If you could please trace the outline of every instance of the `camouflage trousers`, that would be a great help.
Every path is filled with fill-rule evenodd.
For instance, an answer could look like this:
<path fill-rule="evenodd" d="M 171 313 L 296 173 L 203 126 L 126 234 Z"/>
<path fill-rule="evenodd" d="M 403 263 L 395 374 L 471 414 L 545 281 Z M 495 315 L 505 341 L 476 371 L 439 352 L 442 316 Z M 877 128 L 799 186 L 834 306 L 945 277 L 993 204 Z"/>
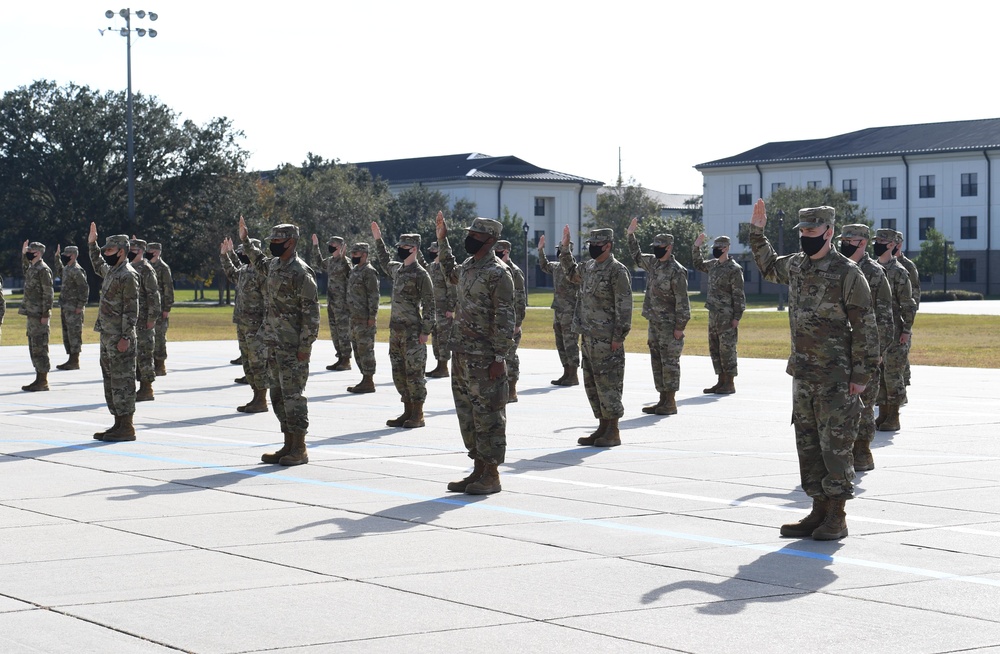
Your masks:
<path fill-rule="evenodd" d="M 106 403 L 112 415 L 119 416 L 134 415 L 135 407 L 136 388 L 135 381 L 136 359 L 136 344 L 130 339 L 126 353 L 119 352 L 117 348 L 119 337 L 102 334 L 100 338 L 100 362 Z"/>
<path fill-rule="evenodd" d="M 352 345 L 351 342 L 351 325 L 350 316 L 346 306 L 335 306 L 337 300 L 328 298 L 327 311 L 328 322 L 330 330 L 331 338 L 335 348 L 335 353 L 338 358 L 350 358 Z"/>
<path fill-rule="evenodd" d="M 49 347 L 50 325 L 40 323 L 41 317 L 27 316 L 27 325 L 26 332 L 28 341 L 30 358 L 35 371 L 39 373 L 46 373 L 50 370 Z"/>
<path fill-rule="evenodd" d="M 451 358 L 454 318 L 448 318 L 439 312 L 432 334 L 432 347 L 433 355 L 436 361 L 449 361 Z"/>
<path fill-rule="evenodd" d="M 732 328 L 732 313 L 710 313 L 708 330 L 709 342 L 709 350 L 714 370 L 716 375 L 726 374 L 736 377 L 738 373 L 737 344 L 738 340 L 738 328 Z"/>
<path fill-rule="evenodd" d="M 900 405 L 904 404 L 906 400 L 906 388 L 904 377 L 905 368 L 910 344 L 900 344 L 897 337 L 888 347 L 883 358 L 883 372 L 878 397 L 878 403 Z"/>
<path fill-rule="evenodd" d="M 655 389 L 659 392 L 678 391 L 681 374 L 679 361 L 684 345 L 684 339 L 675 339 L 673 334 L 674 326 L 673 322 L 666 324 L 649 321 L 647 344 L 650 352 L 652 370 Z"/>
<path fill-rule="evenodd" d="M 83 340 L 82 336 L 85 314 L 85 309 L 78 313 L 71 309 L 61 309 L 60 313 L 62 332 L 62 338 L 65 350 L 67 354 L 80 354 Z"/>
<path fill-rule="evenodd" d="M 455 352 L 452 362 L 451 379 L 453 395 L 463 441 L 470 458 L 478 459 L 491 464 L 501 464 L 505 461 L 506 441 L 506 406 L 508 398 L 508 386 L 506 374 L 491 380 L 488 371 L 495 358 L 488 356 L 472 356 Z"/>
<path fill-rule="evenodd" d="M 912 349 L 913 337 L 911 332 L 911 334 L 907 344 L 907 354 L 906 361 L 903 373 L 903 380 L 905 386 L 909 386 L 911 373 L 910 366 L 909 354 Z"/>
<path fill-rule="evenodd" d="M 136 344 L 137 348 L 136 361 L 136 377 L 139 381 L 151 383 L 155 380 L 154 351 L 155 347 L 155 328 L 151 329 L 145 329 L 145 324 L 137 326 L 136 333 Z"/>
<path fill-rule="evenodd" d="M 280 423 L 281 432 L 291 435 L 305 435 L 309 427 L 307 399 L 303 394 L 308 378 L 309 361 L 298 361 L 296 347 L 279 347 L 267 344 L 267 385 L 273 410 Z"/>
<path fill-rule="evenodd" d="M 518 350 L 521 340 L 522 334 L 519 330 L 514 336 L 515 347 L 510 351 L 510 355 L 505 360 L 509 382 L 517 382 L 519 379 L 519 361 Z"/>
<path fill-rule="evenodd" d="M 162 314 L 157 319 L 154 329 L 155 335 L 154 360 L 166 360 L 167 356 L 167 350 L 166 346 L 167 338 L 167 333 L 169 326 L 169 317 L 163 319 Z"/>
<path fill-rule="evenodd" d="M 876 374 L 877 378 L 874 376 L 860 396 L 861 400 L 864 405 L 860 414 L 857 435 L 857 440 L 869 443 L 873 442 L 876 433 L 875 418 L 875 407 L 880 388 L 881 372 L 881 364 Z"/>
<path fill-rule="evenodd" d="M 849 384 L 845 382 L 834 383 L 826 382 L 819 383 L 793 379 L 793 405 L 792 422 L 794 426 L 802 489 L 811 497 L 819 499 L 853 499 L 852 481 L 855 477 L 852 448 L 858 431 L 858 423 L 861 411 L 861 398 L 848 395 Z"/>
<path fill-rule="evenodd" d="M 580 335 L 573 330 L 573 312 L 567 312 L 563 314 L 555 313 L 553 325 L 556 346 L 562 366 L 577 369 L 580 365 Z"/>
<path fill-rule="evenodd" d="M 237 324 L 237 335 L 244 373 L 251 388 L 258 390 L 267 388 L 267 348 L 262 338 L 256 336 L 259 326 Z"/>
<path fill-rule="evenodd" d="M 390 329 L 389 355 L 392 371 L 392 376 L 394 384 L 404 402 L 424 402 L 426 395 L 426 358 L 427 354 L 426 345 L 419 342 L 419 334 L 402 329 Z"/>
<path fill-rule="evenodd" d="M 585 391 L 596 419 L 619 419 L 625 414 L 622 401 L 625 361 L 625 350 L 624 345 L 615 351 L 611 349 L 611 340 L 601 340 L 584 335 L 581 337 L 582 365 Z"/>
<path fill-rule="evenodd" d="M 358 320 L 352 319 L 350 325 L 352 346 L 355 360 L 362 375 L 374 375 L 376 371 L 375 342 L 377 330 L 375 324 L 369 327 L 366 319 Z"/>

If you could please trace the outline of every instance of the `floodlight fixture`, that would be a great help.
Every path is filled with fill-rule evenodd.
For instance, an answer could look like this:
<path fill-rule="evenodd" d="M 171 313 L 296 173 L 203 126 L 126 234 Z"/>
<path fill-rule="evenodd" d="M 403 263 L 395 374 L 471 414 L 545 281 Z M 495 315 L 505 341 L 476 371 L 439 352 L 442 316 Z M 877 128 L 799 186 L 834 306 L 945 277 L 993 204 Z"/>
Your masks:
<path fill-rule="evenodd" d="M 154 12 L 149 12 L 148 15 L 150 20 L 155 22 L 158 18 L 158 14 Z"/>
<path fill-rule="evenodd" d="M 129 19 L 129 10 L 126 8 L 124 8 L 119 11 L 119 15 L 123 18 Z"/>
<path fill-rule="evenodd" d="M 136 31 L 138 36 L 142 37 L 146 35 L 146 30 L 142 28 L 137 28 Z"/>
<path fill-rule="evenodd" d="M 137 10 L 136 15 L 139 19 L 141 19 L 145 18 L 146 14 L 146 12 L 145 11 L 140 9 L 141 10 Z"/>
<path fill-rule="evenodd" d="M 156 37 L 158 33 L 155 29 L 149 29 L 148 31 L 148 35 L 152 38 Z"/>
<path fill-rule="evenodd" d="M 105 13 L 105 17 L 109 19 L 113 18 L 114 14 L 115 13 L 111 10 L 107 10 Z"/>

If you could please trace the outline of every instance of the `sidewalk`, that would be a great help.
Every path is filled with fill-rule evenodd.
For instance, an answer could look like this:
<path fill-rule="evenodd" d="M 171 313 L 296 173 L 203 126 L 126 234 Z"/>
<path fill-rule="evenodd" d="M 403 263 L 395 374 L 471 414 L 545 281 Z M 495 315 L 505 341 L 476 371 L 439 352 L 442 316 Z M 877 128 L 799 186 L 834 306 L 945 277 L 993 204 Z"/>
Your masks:
<path fill-rule="evenodd" d="M 800 491 L 790 416 L 791 383 L 780 360 L 743 360 L 734 397 L 703 396 L 699 390 L 715 381 L 706 357 L 685 357 L 676 417 L 645 416 L 638 409 L 656 398 L 642 344 L 629 342 L 622 446 L 609 450 L 577 447 L 576 439 L 595 428 L 582 387 L 558 388 L 548 383 L 562 371 L 554 351 L 522 351 L 521 401 L 508 407 L 508 457 L 499 494 L 481 498 L 445 493 L 445 482 L 462 477 L 471 465 L 463 453 L 448 380 L 428 380 L 427 428 L 407 431 L 384 427 L 402 408 L 391 384 L 386 346 L 378 344 L 377 393 L 355 397 L 343 390 L 361 375 L 322 369 L 335 358 L 329 341 L 316 344 L 310 380 L 310 464 L 288 469 L 257 463 L 280 439 L 274 414 L 242 415 L 233 409 L 250 398 L 249 388 L 231 383 L 241 370 L 227 363 L 238 352 L 235 342 L 170 343 L 169 376 L 156 379 L 156 401 L 137 405 L 135 443 L 103 444 L 90 434 L 109 425 L 94 345 L 85 347 L 80 371 L 50 373 L 50 393 L 20 392 L 32 376 L 26 347 L 0 347 L 0 652 L 88 652 L 661 652 L 1000 652 L 1000 370 L 914 367 L 910 404 L 902 411 L 903 432 L 879 434 L 874 448 L 877 470 L 859 475 L 856 499 L 847 505 L 851 536 L 838 542 L 780 539 L 777 526 L 803 516 L 810 502 Z"/>

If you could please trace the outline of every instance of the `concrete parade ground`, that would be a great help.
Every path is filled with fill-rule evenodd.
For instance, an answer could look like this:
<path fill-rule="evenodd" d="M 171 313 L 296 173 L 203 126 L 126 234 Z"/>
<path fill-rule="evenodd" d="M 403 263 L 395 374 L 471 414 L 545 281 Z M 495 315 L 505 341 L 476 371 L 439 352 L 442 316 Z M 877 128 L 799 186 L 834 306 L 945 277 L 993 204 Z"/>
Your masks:
<path fill-rule="evenodd" d="M 707 357 L 683 357 L 677 416 L 646 416 L 639 409 L 657 399 L 644 343 L 629 341 L 621 447 L 605 450 L 575 445 L 596 426 L 582 387 L 551 387 L 561 370 L 555 351 L 523 350 L 520 401 L 508 407 L 508 454 L 501 471 L 502 493 L 481 498 L 446 492 L 445 485 L 472 467 L 462 448 L 449 379 L 428 380 L 427 427 L 407 431 L 384 426 L 402 408 L 391 381 L 386 345 L 378 344 L 377 393 L 357 396 L 345 392 L 361 373 L 325 371 L 335 356 L 327 339 L 315 345 L 309 387 L 309 465 L 289 468 L 259 464 L 260 453 L 276 449 L 280 436 L 274 413 L 243 415 L 234 410 L 252 396 L 249 387 L 234 385 L 236 341 L 170 343 L 166 377 L 156 378 L 156 401 L 136 405 L 137 442 L 111 444 L 92 440 L 92 433 L 109 427 L 95 345 L 84 346 L 81 370 L 49 373 L 50 392 L 21 392 L 33 377 L 26 347 L 0 347 L 0 652 L 177 652 L 546 652 L 799 652 L 1000 653 L 1000 370 L 915 367 L 901 432 L 877 434 L 874 471 L 858 474 L 855 499 L 847 504 L 850 537 L 835 543 L 779 538 L 778 525 L 803 517 L 811 503 L 799 488 L 791 415 L 791 382 L 780 360 L 742 359 L 735 396 L 704 396 L 700 390 L 716 381 Z M 66 359 L 53 342 L 53 365 Z"/>

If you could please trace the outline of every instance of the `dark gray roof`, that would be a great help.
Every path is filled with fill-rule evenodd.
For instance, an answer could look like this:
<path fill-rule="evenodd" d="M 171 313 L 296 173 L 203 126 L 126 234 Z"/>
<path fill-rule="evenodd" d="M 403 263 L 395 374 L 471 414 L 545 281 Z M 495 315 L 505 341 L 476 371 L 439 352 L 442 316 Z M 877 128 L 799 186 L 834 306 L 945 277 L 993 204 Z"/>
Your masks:
<path fill-rule="evenodd" d="M 542 168 L 514 156 L 493 157 L 477 153 L 460 154 L 395 160 L 354 163 L 358 167 L 368 169 L 372 174 L 391 184 L 409 184 L 457 180 L 473 178 L 486 179 L 508 179 L 530 181 L 601 185 L 602 182 Z"/>
<path fill-rule="evenodd" d="M 822 139 L 769 143 L 734 156 L 696 165 L 696 169 L 817 160 L 890 156 L 970 151 L 1000 148 L 1000 118 L 871 128 Z"/>

